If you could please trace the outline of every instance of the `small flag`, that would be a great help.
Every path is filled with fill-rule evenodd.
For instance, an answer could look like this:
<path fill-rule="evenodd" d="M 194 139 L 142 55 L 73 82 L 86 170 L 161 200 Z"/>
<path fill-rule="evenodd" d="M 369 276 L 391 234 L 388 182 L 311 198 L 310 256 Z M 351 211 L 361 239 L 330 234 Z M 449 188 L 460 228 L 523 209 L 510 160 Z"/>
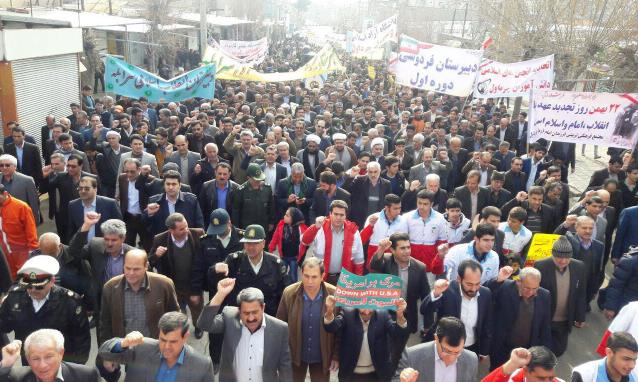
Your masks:
<path fill-rule="evenodd" d="M 374 80 L 376 77 L 376 71 L 374 67 L 374 66 L 369 65 L 368 68 L 368 75 L 371 80 Z"/>
<path fill-rule="evenodd" d="M 488 36 L 482 44 L 482 49 L 484 50 L 486 49 L 494 42 L 492 37 L 490 36 Z"/>

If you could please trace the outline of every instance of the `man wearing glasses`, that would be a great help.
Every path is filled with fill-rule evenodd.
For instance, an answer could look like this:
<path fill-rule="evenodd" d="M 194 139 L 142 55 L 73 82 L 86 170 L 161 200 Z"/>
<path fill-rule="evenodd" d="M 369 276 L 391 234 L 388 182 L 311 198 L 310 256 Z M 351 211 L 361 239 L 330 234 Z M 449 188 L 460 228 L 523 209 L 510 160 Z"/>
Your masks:
<path fill-rule="evenodd" d="M 72 291 L 55 285 L 55 279 L 59 269 L 59 263 L 54 257 L 46 255 L 38 255 L 29 259 L 18 272 L 18 282 L 9 292 L 6 298 L 0 307 L 0 332 L 5 333 L 14 332 L 16 339 L 24 341 L 28 335 L 37 330 L 46 328 L 59 330 L 65 336 L 65 345 L 64 360 L 82 364 L 86 363 L 89 355 L 91 344 L 91 338 L 87 315 L 82 306 L 81 297 Z"/>
<path fill-rule="evenodd" d="M 89 230 L 87 240 L 89 241 L 94 237 L 103 237 L 100 225 L 107 220 L 112 219 L 117 219 L 122 220 L 122 214 L 115 200 L 104 196 L 97 196 L 97 179 L 93 177 L 82 177 L 77 188 L 79 194 L 79 198 L 71 201 L 68 205 L 70 225 L 68 233 L 70 237 L 75 234 L 84 222 L 84 216 L 90 213 L 97 213 L 101 217 L 98 223 Z"/>

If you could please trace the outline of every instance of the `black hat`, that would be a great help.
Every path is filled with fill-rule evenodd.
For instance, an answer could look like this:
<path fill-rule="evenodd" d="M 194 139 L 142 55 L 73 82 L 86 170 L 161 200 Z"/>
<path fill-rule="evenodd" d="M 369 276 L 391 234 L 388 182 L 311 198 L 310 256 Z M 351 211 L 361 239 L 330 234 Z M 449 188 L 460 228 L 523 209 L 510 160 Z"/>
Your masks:
<path fill-rule="evenodd" d="M 210 223 L 207 230 L 207 234 L 212 235 L 219 235 L 225 232 L 227 224 L 230 219 L 228 212 L 225 209 L 220 208 L 213 210 L 210 216 Z"/>

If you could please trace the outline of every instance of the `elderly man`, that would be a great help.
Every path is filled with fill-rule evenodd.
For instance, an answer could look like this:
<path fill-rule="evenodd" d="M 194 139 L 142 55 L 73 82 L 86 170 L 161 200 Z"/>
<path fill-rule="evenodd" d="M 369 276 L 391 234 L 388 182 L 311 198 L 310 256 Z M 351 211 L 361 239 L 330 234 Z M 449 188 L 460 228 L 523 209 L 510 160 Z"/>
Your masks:
<path fill-rule="evenodd" d="M 41 170 L 42 166 L 40 151 L 36 144 L 25 141 L 26 131 L 21 127 L 15 127 L 11 129 L 11 134 L 13 138 L 13 142 L 5 147 L 5 152 L 17 158 L 17 170 L 23 174 L 32 177 L 37 188 L 39 188 L 42 180 L 42 174 Z"/>
<path fill-rule="evenodd" d="M 367 217 L 383 209 L 385 196 L 391 193 L 391 185 L 389 181 L 380 177 L 381 173 L 381 165 L 377 162 L 369 162 L 367 165 L 367 175 L 361 176 L 357 176 L 353 167 L 348 173 L 348 178 L 343 186 L 351 195 L 352 210 L 350 216 L 352 221 L 359 227 L 363 227 Z"/>
<path fill-rule="evenodd" d="M 199 195 L 204 183 L 214 178 L 215 176 L 216 169 L 220 163 L 227 163 L 229 162 L 219 156 L 219 150 L 217 145 L 211 142 L 206 144 L 203 151 L 204 151 L 205 156 L 197 162 L 193 170 L 193 174 L 191 176 L 190 185 L 194 194 Z"/>
<path fill-rule="evenodd" d="M 317 184 L 314 179 L 305 176 L 303 164 L 299 163 L 293 163 L 292 168 L 291 175 L 288 177 L 279 181 L 276 191 L 277 219 L 281 218 L 289 207 L 294 207 L 299 208 L 304 215 L 306 224 L 310 224 L 310 208 L 313 204 L 315 191 L 317 188 Z"/>
<path fill-rule="evenodd" d="M 336 371 L 338 364 L 337 356 L 338 350 L 333 334 L 325 331 L 321 322 L 324 311 L 325 300 L 329 296 L 334 295 L 335 287 L 323 281 L 324 267 L 322 261 L 315 257 L 306 258 L 301 266 L 302 280 L 287 287 L 284 291 L 277 312 L 277 318 L 288 323 L 293 374 L 293 382 L 303 382 L 308 371 L 312 382 L 329 382 L 330 371 Z"/>
<path fill-rule="evenodd" d="M 35 330 L 45 328 L 57 329 L 64 333 L 68 341 L 65 354 L 65 360 L 81 363 L 85 363 L 88 359 L 91 343 L 91 338 L 87 315 L 82 306 L 81 297 L 72 291 L 55 285 L 55 279 L 59 269 L 59 263 L 55 258 L 45 255 L 39 255 L 28 260 L 18 272 L 19 278 L 18 285 L 11 289 L 0 307 L 0 332 L 5 333 L 14 332 L 16 339 L 23 340 Z"/>
<path fill-rule="evenodd" d="M 518 281 L 508 280 L 512 272 L 512 268 L 506 266 L 499 271 L 498 278 L 492 280 L 486 284 L 493 291 L 494 301 L 494 311 L 500 313 L 493 315 L 494 330 L 490 352 L 490 369 L 493 370 L 503 364 L 512 350 L 520 347 L 541 346 L 550 347 L 552 343 L 551 330 L 551 297 L 548 291 L 540 286 L 541 280 L 541 273 L 535 268 L 529 267 L 521 269 Z"/>
<path fill-rule="evenodd" d="M 262 291 L 253 287 L 247 288 L 235 293 L 237 307 L 227 306 L 220 312 L 221 307 L 225 299 L 237 288 L 235 279 L 229 277 L 219 281 L 216 293 L 203 311 L 197 323 L 203 330 L 224 335 L 219 381 L 223 382 L 246 381 L 292 381 L 291 363 L 287 324 L 265 312 L 267 302 Z"/>
<path fill-rule="evenodd" d="M 18 161 L 14 156 L 8 154 L 4 154 L 0 156 L 0 171 L 2 174 L 1 182 L 7 192 L 15 198 L 27 203 L 31 209 L 36 224 L 40 224 L 40 214 L 38 192 L 33 178 L 17 171 Z"/>
<path fill-rule="evenodd" d="M 232 172 L 237 183 L 242 184 L 247 180 L 247 171 L 241 168 L 241 164 L 247 155 L 250 157 L 250 161 L 264 157 L 264 151 L 253 143 L 254 134 L 249 130 L 242 130 L 241 125 L 235 125 L 224 141 L 223 144 L 225 151 L 233 157 L 232 168 Z M 237 135 L 239 135 L 239 142 L 235 141 Z"/>
<path fill-rule="evenodd" d="M 132 150 L 128 147 L 120 144 L 121 136 L 117 131 L 110 130 L 106 135 L 106 144 L 97 149 L 101 149 L 105 163 L 105 169 L 104 173 L 100 175 L 102 182 L 102 195 L 109 197 L 114 197 L 117 183 L 116 182 L 119 174 L 118 171 L 120 160 L 122 154 Z"/>
<path fill-rule="evenodd" d="M 63 361 L 65 341 L 64 335 L 60 331 L 53 329 L 41 329 L 35 331 L 28 336 L 24 342 L 25 354 L 29 366 L 14 366 L 20 356 L 22 341 L 16 340 L 2 348 L 2 361 L 0 365 L 0 379 L 10 381 L 19 382 L 40 381 L 44 382 L 55 381 L 63 381 L 72 382 L 76 381 L 89 382 L 97 382 L 101 380 L 97 370 L 91 367 Z"/>
<path fill-rule="evenodd" d="M 99 355 L 102 360 L 127 365 L 125 381 L 136 382 L 146 380 L 165 381 L 169 379 L 180 381 L 206 382 L 214 380 L 213 367 L 210 358 L 201 354 L 187 344 L 190 334 L 188 318 L 185 314 L 178 312 L 167 312 L 161 316 L 158 323 L 159 339 L 147 338 L 141 333 L 137 331 L 130 332 L 123 338 L 117 338 L 109 339 L 100 346 Z"/>

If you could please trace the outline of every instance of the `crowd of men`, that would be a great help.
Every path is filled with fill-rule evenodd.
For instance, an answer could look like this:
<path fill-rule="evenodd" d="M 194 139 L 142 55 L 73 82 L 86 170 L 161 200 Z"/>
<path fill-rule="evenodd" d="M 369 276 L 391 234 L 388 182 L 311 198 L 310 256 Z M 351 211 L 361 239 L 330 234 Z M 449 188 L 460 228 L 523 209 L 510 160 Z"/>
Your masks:
<path fill-rule="evenodd" d="M 506 106 L 491 99 L 473 101 L 394 86 L 387 74 L 370 81 L 361 65 L 349 63 L 349 77 L 336 75 L 321 88 L 308 89 L 302 84 L 216 83 L 215 99 L 153 105 L 145 99 L 93 98 L 89 85 L 83 88 L 82 104 L 70 104 L 72 114 L 65 118 L 46 116 L 38 143 L 17 122 L 10 122 L 0 161 L 0 221 L 4 299 L 0 308 L 0 330 L 17 338 L 3 347 L 0 378 L 98 381 L 98 373 L 87 366 L 91 344 L 90 327 L 96 327 L 99 353 L 95 363 L 102 378 L 115 382 L 125 370 L 127 381 L 210 381 L 215 373 L 221 381 L 305 381 L 326 381 L 336 372 L 340 381 L 477 381 L 478 362 L 490 362 L 488 381 L 548 381 L 555 377 L 556 359 L 566 352 L 570 333 L 583 327 L 594 298 L 609 320 L 638 296 L 638 234 L 638 164 L 635 153 L 611 150 L 608 167 L 593 173 L 588 188 L 576 203 L 570 203 L 569 174 L 576 170 L 575 144 L 556 142 L 527 142 L 526 112 L 510 115 Z M 336 308 L 335 287 L 343 269 L 359 275 L 371 272 L 391 274 L 402 278 L 401 295 L 392 310 Z M 619 331 L 605 340 L 606 358 L 574 368 L 573 381 L 634 381 L 638 346 L 631 334 Z M 531 264 L 527 254 L 534 234 L 561 234 L 552 247 L 551 256 Z M 207 332 L 210 355 L 202 355 L 186 344 L 190 334 L 199 339 Z M 609 260 L 616 266 L 609 287 L 599 293 Z M 55 221 L 56 232 L 36 233 L 45 216 Z M 424 343 L 406 347 L 411 335 Z M 22 355 L 25 368 L 12 367 Z M 40 205 L 48 196 L 48 215 Z"/>

